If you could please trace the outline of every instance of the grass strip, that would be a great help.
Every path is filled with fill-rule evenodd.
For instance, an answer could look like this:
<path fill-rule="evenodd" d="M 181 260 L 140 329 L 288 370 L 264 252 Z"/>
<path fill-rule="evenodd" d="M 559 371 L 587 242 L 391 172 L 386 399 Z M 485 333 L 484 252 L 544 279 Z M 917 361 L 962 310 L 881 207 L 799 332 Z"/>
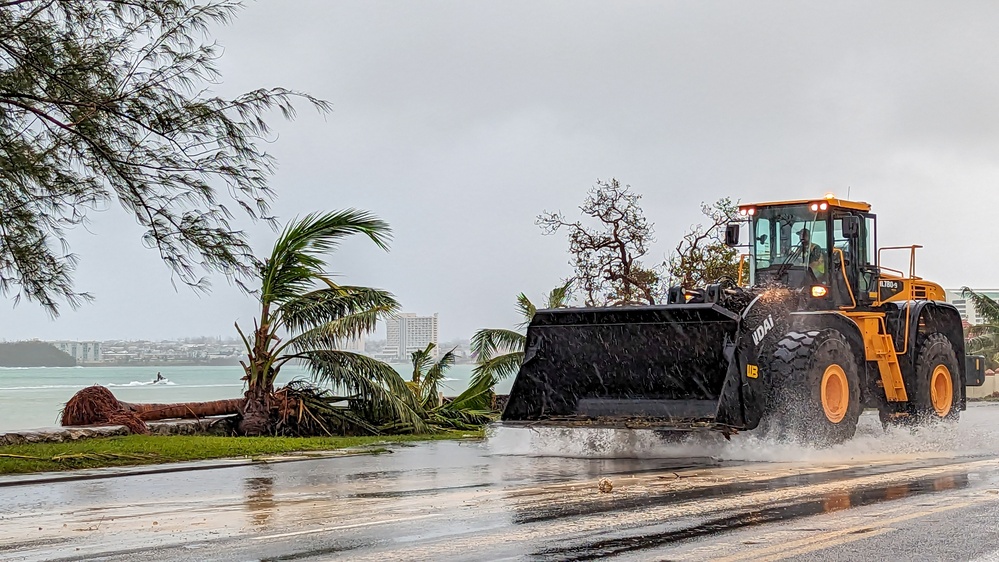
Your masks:
<path fill-rule="evenodd" d="M 297 438 L 289 437 L 237 437 L 170 435 L 135 435 L 87 439 L 69 442 L 14 445 L 0 447 L 0 474 L 13 474 L 190 461 L 226 458 L 252 458 L 269 455 L 335 450 L 384 444 L 474 438 L 482 438 L 483 431 L 456 431 L 444 433 L 423 435 L 391 435 L 385 436 Z"/>

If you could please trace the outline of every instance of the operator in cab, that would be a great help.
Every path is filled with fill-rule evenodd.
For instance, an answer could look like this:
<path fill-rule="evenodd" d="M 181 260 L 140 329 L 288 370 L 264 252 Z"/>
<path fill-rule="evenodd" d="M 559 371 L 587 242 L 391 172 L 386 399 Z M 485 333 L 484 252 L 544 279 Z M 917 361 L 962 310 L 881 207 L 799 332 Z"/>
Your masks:
<path fill-rule="evenodd" d="M 797 232 L 800 239 L 800 252 L 804 260 L 817 278 L 825 274 L 825 252 L 816 244 L 811 242 L 810 237 L 810 232 L 807 228 L 803 228 Z"/>

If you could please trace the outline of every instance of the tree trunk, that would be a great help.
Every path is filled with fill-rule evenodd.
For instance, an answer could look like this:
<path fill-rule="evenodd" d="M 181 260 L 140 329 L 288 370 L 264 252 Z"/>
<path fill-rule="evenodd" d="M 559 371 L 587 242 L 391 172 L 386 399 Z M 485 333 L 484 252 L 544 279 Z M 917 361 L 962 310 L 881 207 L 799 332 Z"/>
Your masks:
<path fill-rule="evenodd" d="M 271 412 L 271 399 L 273 392 L 260 386 L 250 388 L 246 392 L 242 412 L 242 418 L 239 424 L 240 433 L 247 436 L 256 436 L 270 434 L 272 425 Z"/>
<path fill-rule="evenodd" d="M 243 403 L 243 399 L 220 400 L 208 402 L 200 402 L 169 404 L 136 404 L 120 402 L 106 387 L 95 385 L 80 390 L 65 404 L 61 416 L 61 425 L 66 426 L 124 424 L 135 433 L 145 434 L 149 431 L 144 421 L 178 418 L 198 418 L 207 416 L 230 415 L 239 413 Z"/>
<path fill-rule="evenodd" d="M 163 404 L 148 404 L 120 403 L 124 408 L 135 413 L 142 421 L 152 421 L 166 419 L 180 418 L 184 419 L 239 414 L 245 399 L 225 399 L 206 402 L 198 402 Z"/>

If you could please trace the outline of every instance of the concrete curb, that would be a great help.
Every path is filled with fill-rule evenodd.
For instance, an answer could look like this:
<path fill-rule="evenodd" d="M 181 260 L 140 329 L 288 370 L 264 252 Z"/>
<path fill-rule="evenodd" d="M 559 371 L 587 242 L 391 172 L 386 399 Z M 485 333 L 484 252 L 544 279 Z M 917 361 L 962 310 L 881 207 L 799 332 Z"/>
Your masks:
<path fill-rule="evenodd" d="M 0 434 L 0 446 L 50 442 L 64 442 L 85 439 L 131 435 L 131 431 L 123 425 L 104 425 L 102 426 L 77 426 L 42 428 L 26 430 L 17 430 Z M 230 429 L 229 425 L 231 421 L 229 417 L 211 417 L 198 420 L 171 420 L 148 422 L 150 433 L 154 435 L 227 435 Z"/>
<path fill-rule="evenodd" d="M 304 454 L 287 454 L 249 458 L 229 458 L 132 466 L 83 469 L 73 471 L 20 474 L 0 476 L 0 488 L 19 486 L 91 480 L 146 475 L 221 469 L 261 464 L 285 463 L 379 454 L 396 444 L 388 443 L 381 446 L 372 446 L 323 452 L 314 450 Z"/>

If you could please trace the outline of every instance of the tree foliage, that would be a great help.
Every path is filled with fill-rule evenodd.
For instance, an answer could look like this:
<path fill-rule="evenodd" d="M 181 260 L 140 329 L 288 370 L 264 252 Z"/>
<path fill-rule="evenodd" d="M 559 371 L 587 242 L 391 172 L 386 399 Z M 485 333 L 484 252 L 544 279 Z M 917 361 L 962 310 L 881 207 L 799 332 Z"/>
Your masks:
<path fill-rule="evenodd" d="M 440 399 L 442 387 L 446 373 L 454 363 L 456 358 L 454 348 L 444 353 L 438 360 L 434 361 L 433 353 L 437 344 L 430 342 L 425 349 L 415 351 L 411 353 L 411 360 L 413 371 L 409 386 L 423 408 L 430 409 L 440 406 L 442 403 Z"/>
<path fill-rule="evenodd" d="M 419 413 L 420 405 L 400 375 L 389 365 L 364 355 L 340 350 L 343 342 L 374 330 L 377 320 L 397 312 L 399 305 L 390 293 L 367 287 L 340 285 L 326 272 L 326 258 L 344 238 L 358 234 L 367 237 L 380 248 L 386 248 L 389 238 L 389 225 L 367 213 L 351 210 L 309 215 L 288 224 L 276 241 L 269 257 L 260 264 L 259 277 L 260 314 L 249 334 L 237 327 L 247 352 L 247 360 L 243 362 L 247 387 L 241 431 L 249 435 L 270 433 L 278 416 L 274 385 L 281 368 L 290 361 L 302 362 L 316 380 L 339 392 L 359 417 L 367 420 L 386 421 L 422 433 L 428 429 Z"/>
<path fill-rule="evenodd" d="M 231 98 L 216 97 L 209 88 L 220 79 L 216 64 L 222 49 L 207 37 L 211 24 L 229 24 L 241 3 L 225 0 L 20 0 L 0 3 L 0 292 L 40 303 L 54 316 L 63 301 L 74 307 L 91 297 L 75 290 L 71 275 L 78 260 L 68 247 L 66 231 L 87 222 L 90 213 L 118 202 L 145 231 L 141 239 L 147 247 L 156 249 L 177 280 L 198 288 L 207 288 L 204 272 L 219 271 L 232 278 L 252 272 L 252 255 L 243 234 L 233 225 L 236 212 L 255 218 L 267 218 L 271 191 L 266 183 L 275 163 L 257 144 L 270 134 L 263 115 L 276 108 L 287 118 L 295 116 L 291 101 L 298 96 L 325 112 L 328 103 L 284 88 L 259 89 Z"/>
<path fill-rule="evenodd" d="M 561 212 L 543 212 L 536 221 L 546 235 L 552 235 L 563 229 L 567 231 L 572 265 L 575 271 L 573 283 L 582 295 L 587 306 L 600 306 L 634 304 L 655 304 L 659 292 L 660 270 L 642 267 L 641 259 L 649 253 L 649 245 L 655 241 L 653 225 L 645 217 L 640 205 L 641 195 L 631 191 L 628 185 L 622 186 L 616 178 L 609 181 L 598 180 L 579 209 L 592 226 L 579 220 L 571 221 Z"/>
<path fill-rule="evenodd" d="M 664 263 L 668 285 L 689 288 L 700 287 L 726 277 L 737 280 L 739 264 L 737 250 L 725 244 L 724 235 L 726 225 L 738 219 L 738 206 L 729 198 L 722 198 L 710 205 L 702 203 L 701 210 L 707 221 L 693 225 L 677 245 L 674 251 Z"/>
<path fill-rule="evenodd" d="M 480 384 L 473 384 L 456 399 L 443 404 L 440 391 L 447 371 L 455 361 L 454 349 L 433 360 L 434 343 L 412 354 L 413 380 L 406 382 L 392 366 L 365 355 L 341 350 L 344 343 L 374 329 L 378 321 L 397 313 L 399 306 L 392 294 L 378 289 L 337 284 L 327 272 L 327 258 L 345 237 L 363 235 L 385 250 L 390 236 L 388 225 L 366 212 L 351 210 L 312 214 L 288 224 L 276 241 L 269 257 L 259 264 L 260 287 L 255 293 L 260 299 L 260 313 L 249 335 L 236 325 L 248 355 L 243 365 L 247 387 L 240 429 L 246 435 L 270 434 L 286 423 L 298 434 L 401 432 L 425 433 L 442 427 L 460 429 L 476 428 L 493 419 Z M 274 384 L 283 366 L 292 361 L 301 362 L 312 375 L 312 383 L 297 382 L 275 391 Z"/>
<path fill-rule="evenodd" d="M 968 330 L 967 352 L 984 355 L 990 367 L 994 368 L 999 366 L 999 303 L 986 295 L 977 292 L 967 287 L 962 287 L 962 296 L 971 301 L 977 313 L 985 322 L 981 324 L 971 326 Z"/>
<path fill-rule="evenodd" d="M 491 389 L 480 382 L 472 381 L 467 389 L 456 398 L 446 401 L 442 400 L 442 390 L 446 372 L 455 362 L 454 348 L 444 354 L 435 362 L 433 358 L 435 343 L 430 343 L 425 349 L 414 351 L 411 355 L 413 370 L 412 378 L 407 384 L 415 399 L 420 406 L 420 414 L 430 426 L 449 429 L 477 429 L 484 424 L 494 420 L 495 414 L 491 408 Z"/>
<path fill-rule="evenodd" d="M 496 383 L 516 373 L 519 369 L 523 361 L 526 336 L 515 330 L 486 328 L 476 332 L 471 341 L 471 350 L 476 360 L 476 366 L 473 371 L 469 388 L 487 388 L 491 390 Z M 545 308 L 562 308 L 567 306 L 571 297 L 571 281 L 553 289 L 546 297 Z M 526 330 L 538 309 L 525 294 L 521 293 L 517 297 L 517 307 L 523 319 L 518 328 Z"/>

